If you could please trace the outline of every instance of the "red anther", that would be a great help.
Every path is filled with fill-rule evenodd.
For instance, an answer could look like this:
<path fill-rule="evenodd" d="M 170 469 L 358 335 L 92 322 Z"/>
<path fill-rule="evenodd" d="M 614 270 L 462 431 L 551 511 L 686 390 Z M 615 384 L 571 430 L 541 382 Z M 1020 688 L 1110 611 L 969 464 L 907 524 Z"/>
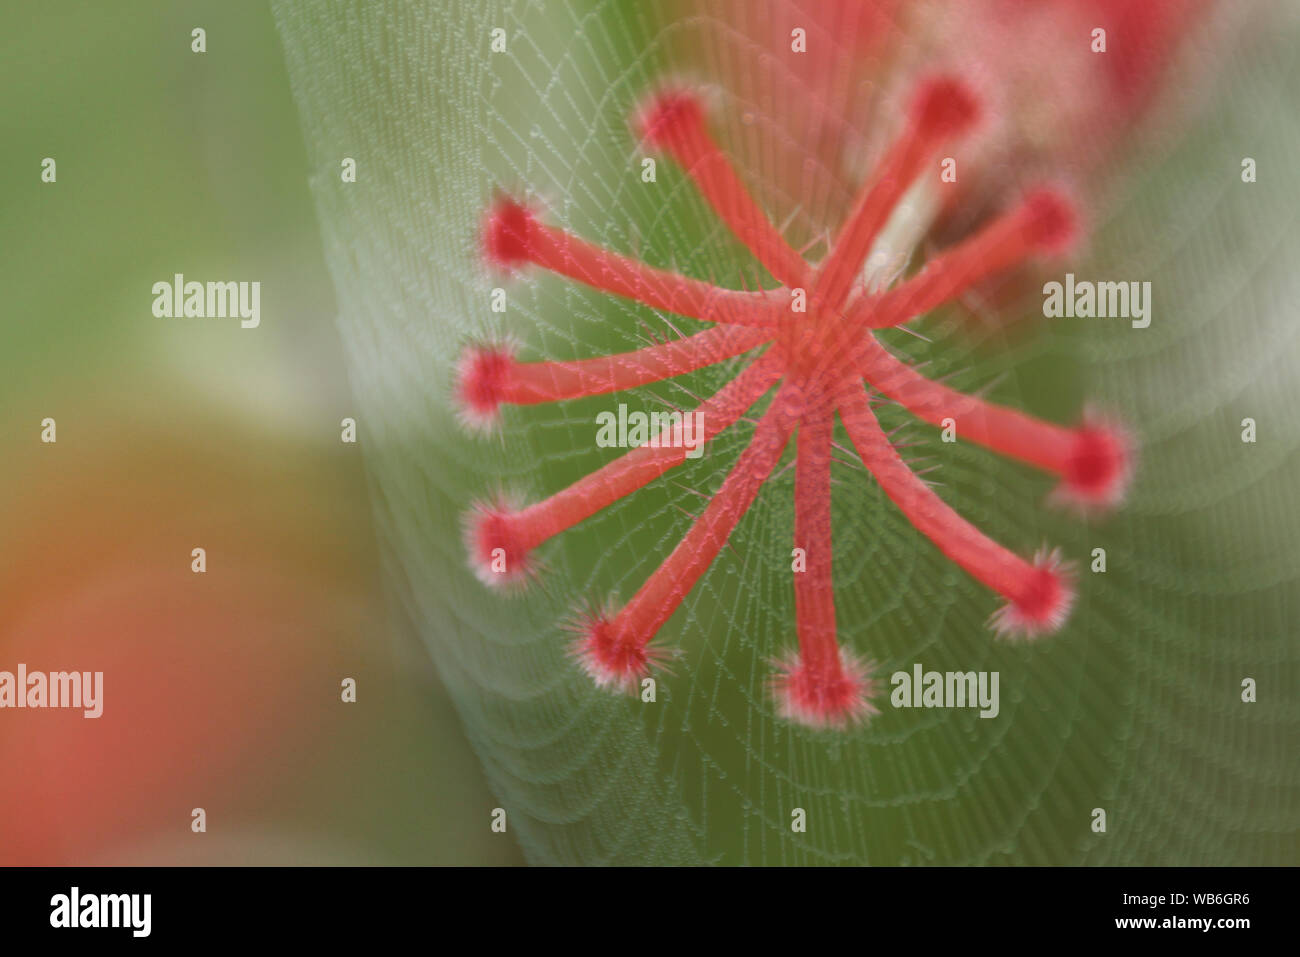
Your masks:
<path fill-rule="evenodd" d="M 815 294 L 827 309 L 834 310 L 843 304 L 872 246 L 902 198 L 947 141 L 965 133 L 978 117 L 978 103 L 974 95 L 960 79 L 940 75 L 924 82 L 915 97 L 908 127 L 885 155 L 862 190 L 821 269 Z"/>
<path fill-rule="evenodd" d="M 912 104 L 913 119 L 918 127 L 937 136 L 956 136 L 966 132 L 979 120 L 980 114 L 979 100 L 969 86 L 961 78 L 945 75 L 938 75 L 923 81 L 916 92 Z"/>
<path fill-rule="evenodd" d="M 507 399 L 507 389 L 514 360 L 513 350 L 509 346 L 498 344 L 468 346 L 464 351 L 458 364 L 455 390 L 463 422 L 472 427 L 485 428 L 497 423 L 500 404 Z"/>
<path fill-rule="evenodd" d="M 1028 240 L 1039 252 L 1049 255 L 1059 255 L 1069 250 L 1076 240 L 1078 231 L 1078 218 L 1073 204 L 1062 191 L 1053 188 L 1041 187 L 1026 194 L 1023 203 L 1025 214 L 1025 229 Z"/>
<path fill-rule="evenodd" d="M 994 613 L 989 622 L 998 633 L 1010 637 L 1033 638 L 1056 631 L 1064 624 L 1069 615 L 1075 595 L 1071 571 L 1057 551 L 1041 551 L 1035 558 L 1029 571 L 1025 573 L 1010 591 L 1008 603 Z"/>
<path fill-rule="evenodd" d="M 484 255 L 491 264 L 501 268 L 514 269 L 526 263 L 530 257 L 530 240 L 535 221 L 534 215 L 527 207 L 509 198 L 499 198 L 489 209 L 484 219 L 482 238 Z"/>
<path fill-rule="evenodd" d="M 841 729 L 866 720 L 879 712 L 870 700 L 878 693 L 877 683 L 869 677 L 872 665 L 859 660 L 846 651 L 838 651 L 833 667 L 820 667 L 808 664 L 795 656 L 778 663 L 772 682 L 772 690 L 782 716 L 811 727 Z"/>
<path fill-rule="evenodd" d="M 637 132 L 644 141 L 657 148 L 667 148 L 672 144 L 681 140 L 684 135 L 703 129 L 705 112 L 698 96 L 687 89 L 666 89 L 649 98 L 634 117 L 634 125 Z"/>
<path fill-rule="evenodd" d="M 476 576 L 485 584 L 494 588 L 510 588 L 525 585 L 535 574 L 536 570 L 531 558 L 530 546 L 520 528 L 513 503 L 504 497 L 493 503 L 478 503 L 468 512 L 465 524 L 465 542 Z"/>
<path fill-rule="evenodd" d="M 1063 456 L 1060 483 L 1053 496 L 1062 502 L 1088 508 L 1111 508 L 1119 504 L 1125 496 L 1133 471 L 1134 441 L 1124 427 L 1090 417 L 1074 431 L 1073 439 Z"/>
<path fill-rule="evenodd" d="M 586 672 L 598 686 L 625 692 L 635 691 L 643 678 L 650 675 L 652 668 L 661 664 L 665 655 L 664 651 L 633 635 L 606 611 L 581 615 L 571 629 L 576 635 L 571 651 Z"/>

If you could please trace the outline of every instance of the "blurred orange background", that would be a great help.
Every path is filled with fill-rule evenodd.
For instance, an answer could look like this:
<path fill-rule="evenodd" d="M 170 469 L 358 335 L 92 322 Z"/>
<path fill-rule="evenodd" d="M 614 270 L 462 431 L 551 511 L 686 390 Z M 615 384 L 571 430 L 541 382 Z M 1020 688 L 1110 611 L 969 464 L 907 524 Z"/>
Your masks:
<path fill-rule="evenodd" d="M 78 709 L 0 711 L 0 864 L 333 863 L 518 863 L 514 837 L 490 832 L 493 799 L 425 651 L 384 593 L 359 443 L 341 443 L 339 421 L 352 412 L 330 283 L 321 258 L 298 125 L 269 12 L 260 4 L 154 2 L 130 6 L 44 3 L 7 16 L 0 37 L 6 147 L 0 162 L 7 195 L 0 212 L 7 241 L 0 277 L 7 308 L 0 339 L 0 671 L 104 671 L 104 716 L 86 720 Z M 167 320 L 153 317 L 151 285 L 179 271 L 196 280 L 260 280 L 262 326 L 242 330 L 237 320 Z M 208 53 L 190 52 L 195 25 L 207 30 Z M 340 700 L 344 677 L 357 680 L 357 703 Z M 206 548 L 207 572 L 191 572 L 193 548 Z M 191 809 L 206 810 L 207 833 L 191 831 Z M 57 422 L 57 443 L 41 443 L 41 421 Z M 56 159 L 56 183 L 39 178 L 43 158 Z"/>

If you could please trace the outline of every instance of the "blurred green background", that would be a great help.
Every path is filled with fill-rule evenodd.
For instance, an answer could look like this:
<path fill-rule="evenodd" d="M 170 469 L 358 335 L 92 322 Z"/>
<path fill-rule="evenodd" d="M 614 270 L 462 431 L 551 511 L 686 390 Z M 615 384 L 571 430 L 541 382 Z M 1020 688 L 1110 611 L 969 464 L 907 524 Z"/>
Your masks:
<path fill-rule="evenodd" d="M 361 458 L 369 433 L 362 422 L 358 446 L 341 444 L 339 422 L 354 409 L 310 196 L 302 137 L 270 11 L 258 2 L 141 2 L 109 3 L 6 3 L 0 15 L 0 153 L 3 316 L 0 335 L 0 669 L 105 669 L 105 717 L 67 722 L 64 714 L 5 711 L 0 721 L 0 863 L 519 863 L 514 837 L 489 831 L 493 800 L 425 650 L 386 599 Z M 151 285 L 178 272 L 204 280 L 261 280 L 261 327 L 243 331 L 236 320 L 160 320 L 151 315 Z M 207 834 L 190 833 L 190 811 L 200 805 L 209 813 Z M 358 703 L 340 702 L 340 680 L 358 679 Z M 40 444 L 40 422 L 57 419 L 58 444 Z M 207 548 L 208 572 L 190 573 L 190 550 Z M 57 183 L 39 180 L 43 157 L 57 160 Z M 207 53 L 191 53 L 192 28 L 207 32 Z"/>

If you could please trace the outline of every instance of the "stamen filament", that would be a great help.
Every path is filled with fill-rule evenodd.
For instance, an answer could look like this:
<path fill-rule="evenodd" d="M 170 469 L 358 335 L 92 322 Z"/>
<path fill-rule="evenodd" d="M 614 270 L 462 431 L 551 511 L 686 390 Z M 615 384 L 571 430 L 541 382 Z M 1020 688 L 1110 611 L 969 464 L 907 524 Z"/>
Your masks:
<path fill-rule="evenodd" d="M 744 291 L 719 288 L 709 283 L 651 267 L 595 245 L 561 229 L 539 222 L 530 210 L 511 200 L 499 200 L 488 213 L 484 224 L 483 245 L 488 259 L 500 266 L 513 268 L 528 262 L 600 290 L 632 300 L 653 308 L 705 321 L 771 327 L 788 312 L 791 295 L 785 291 Z"/>
<path fill-rule="evenodd" d="M 796 422 L 782 410 L 782 397 L 778 395 L 756 429 L 750 444 L 742 454 L 709 504 L 674 550 L 610 623 L 612 631 L 626 642 L 645 646 L 671 616 L 711 564 L 741 518 L 749 508 L 783 452 Z"/>
<path fill-rule="evenodd" d="M 648 443 L 632 450 L 563 490 L 517 512 L 502 517 L 501 538 L 509 560 L 521 562 L 529 551 L 546 540 L 576 525 L 687 460 L 687 449 L 681 446 L 656 446 Z M 729 427 L 763 395 L 780 377 L 779 368 L 766 354 L 757 360 L 694 412 L 700 416 L 703 442 L 707 442 Z"/>
<path fill-rule="evenodd" d="M 772 328 L 789 310 L 790 294 L 784 291 L 754 292 L 724 289 L 705 282 L 650 267 L 603 249 L 556 228 L 537 223 L 529 244 L 529 259 L 538 265 L 593 287 L 672 313 L 706 321 Z"/>
<path fill-rule="evenodd" d="M 958 437 L 1059 476 L 1067 471 L 1076 436 L 1075 430 L 1043 421 L 1025 413 L 959 392 L 927 378 L 889 353 L 880 343 L 872 339 L 864 345 L 866 355 L 858 368 L 871 386 L 921 419 L 940 427 L 944 418 L 952 418 L 957 424 Z"/>
<path fill-rule="evenodd" d="M 743 353 L 767 341 L 772 335 L 766 330 L 720 325 L 686 338 L 625 353 L 573 361 L 512 362 L 506 367 L 499 386 L 499 401 L 514 404 L 536 404 L 620 391 L 688 373 Z"/>
<path fill-rule="evenodd" d="M 977 111 L 974 99 L 964 85 L 954 79 L 938 78 L 921 87 L 909 116 L 908 125 L 901 137 L 892 145 L 860 193 L 819 274 L 816 285 L 815 297 L 830 310 L 838 309 L 845 299 L 873 244 L 904 195 L 946 141 L 964 131 L 974 121 Z"/>
<path fill-rule="evenodd" d="M 652 144 L 666 151 L 684 170 L 719 217 L 775 278 L 785 286 L 808 288 L 811 272 L 806 262 L 786 241 L 755 201 L 728 158 L 708 133 L 701 105 L 690 93 L 670 92 L 659 96 L 642 112 L 640 123 L 643 134 Z"/>
<path fill-rule="evenodd" d="M 840 659 L 836 633 L 836 619 L 833 595 L 830 467 L 833 414 L 829 410 L 824 414 L 804 419 L 799 426 L 795 475 L 795 547 L 803 549 L 806 565 L 805 570 L 794 574 L 797 631 L 801 664 L 810 671 L 832 678 L 840 677 Z"/>
<path fill-rule="evenodd" d="M 948 557 L 978 581 L 1007 599 L 1012 610 L 1003 613 L 1001 620 L 1029 634 L 1056 629 L 1065 620 L 1072 598 L 1070 587 L 1054 565 L 1030 563 L 983 534 L 948 505 L 906 465 L 894 449 L 870 409 L 864 388 L 846 392 L 839 407 L 842 421 L 865 466 L 904 515 Z"/>

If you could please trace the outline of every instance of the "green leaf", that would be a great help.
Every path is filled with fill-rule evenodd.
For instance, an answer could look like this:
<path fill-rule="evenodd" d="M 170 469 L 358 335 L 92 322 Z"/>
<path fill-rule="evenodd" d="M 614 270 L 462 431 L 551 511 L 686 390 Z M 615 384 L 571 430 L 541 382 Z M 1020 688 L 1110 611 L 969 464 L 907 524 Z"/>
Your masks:
<path fill-rule="evenodd" d="M 755 269 L 677 171 L 660 162 L 657 184 L 644 184 L 627 116 L 648 87 L 687 66 L 704 76 L 744 46 L 719 21 L 657 18 L 642 5 L 336 3 L 273 3 L 316 177 L 313 186 L 363 426 L 373 501 L 396 593 L 420 629 L 528 857 L 536 863 L 1294 863 L 1298 801 L 1297 502 L 1297 197 L 1290 168 L 1300 140 L 1293 110 L 1300 84 L 1277 36 L 1222 67 L 1223 88 L 1181 141 L 1145 143 L 1134 175 L 1095 225 L 1090 258 L 1068 264 L 1079 276 L 1152 281 L 1156 307 L 1150 329 L 1082 320 L 1023 333 L 945 313 L 922 323 L 930 345 L 898 333 L 890 340 L 966 390 L 994 384 L 994 399 L 1065 421 L 1091 396 L 1127 417 L 1144 442 L 1133 499 L 1104 524 L 1047 509 L 1047 479 L 913 424 L 900 433 L 936 465 L 941 496 L 991 535 L 1023 554 L 1050 540 L 1080 562 L 1080 597 L 1070 625 L 1035 646 L 996 641 L 984 623 L 998 601 L 949 563 L 897 513 L 862 469 L 838 465 L 834 490 L 836 599 L 842 643 L 878 663 L 878 675 L 909 669 L 999 671 L 1002 709 L 993 721 L 964 710 L 883 710 L 865 729 L 815 734 L 776 719 L 767 691 L 771 659 L 794 644 L 791 470 L 771 480 L 712 568 L 659 636 L 678 656 L 652 704 L 597 691 L 568 657 L 563 621 L 586 599 L 629 598 L 675 544 L 743 447 L 750 427 L 733 429 L 711 451 L 544 546 L 544 582 L 520 599 L 489 594 L 467 570 L 458 521 L 471 502 L 505 485 L 537 498 L 564 487 L 612 458 L 594 443 L 596 413 L 624 401 L 636 409 L 711 393 L 735 373 L 735 363 L 625 395 L 508 411 L 499 436 L 478 438 L 460 428 L 450 394 L 455 361 L 465 341 L 493 333 L 515 335 L 528 358 L 570 358 L 636 348 L 643 327 L 665 332 L 663 316 L 547 275 L 509 283 L 505 317 L 488 309 L 494 278 L 477 257 L 477 223 L 495 187 L 532 190 L 556 222 L 589 239 L 727 286 L 753 280 Z M 763 182 L 762 131 L 729 141 L 750 181 Z M 1259 421 L 1260 442 L 1243 446 L 1238 422 L 1247 415 Z M 1241 156 L 1259 159 L 1260 183 L 1240 183 Z M 1087 571 L 1092 547 L 1108 550 L 1106 575 Z M 1243 677 L 1259 682 L 1258 704 L 1240 702 Z M 340 182 L 342 157 L 357 158 L 357 183 Z M 506 30 L 507 52 L 490 53 L 489 30 Z M 807 810 L 807 833 L 791 831 L 792 809 Z M 1107 810 L 1107 834 L 1090 830 L 1096 807 Z M 721 90 L 720 111 L 743 109 Z"/>

